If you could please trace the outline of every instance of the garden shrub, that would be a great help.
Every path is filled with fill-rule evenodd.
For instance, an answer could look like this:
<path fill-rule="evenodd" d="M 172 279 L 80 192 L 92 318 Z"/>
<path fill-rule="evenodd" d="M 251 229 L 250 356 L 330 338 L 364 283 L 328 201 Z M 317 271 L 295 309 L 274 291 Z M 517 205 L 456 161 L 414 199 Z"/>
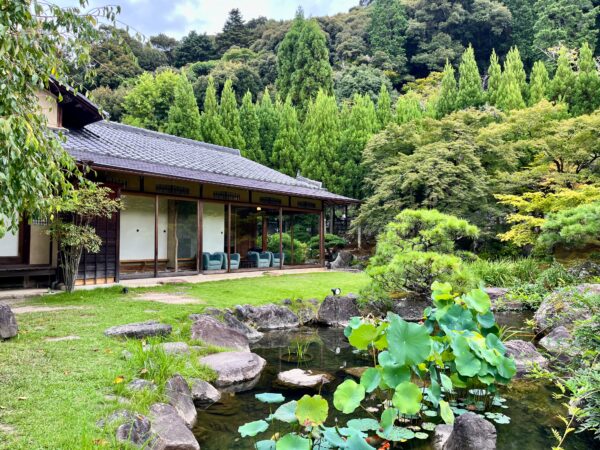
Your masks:
<path fill-rule="evenodd" d="M 469 272 L 464 267 L 464 253 L 457 250 L 457 242 L 463 239 L 472 239 L 477 237 L 479 232 L 478 228 L 459 218 L 441 213 L 436 210 L 405 210 L 396 216 L 395 220 L 387 225 L 385 232 L 379 236 L 376 252 L 367 271 L 372 278 L 374 284 L 392 296 L 400 292 L 409 291 L 428 295 L 433 280 L 451 281 L 462 290 L 472 287 L 474 280 Z"/>
<path fill-rule="evenodd" d="M 307 255 L 308 245 L 294 238 L 294 264 L 302 264 L 306 261 Z M 287 233 L 282 233 L 281 237 L 283 250 L 285 257 L 285 264 L 291 264 L 291 236 Z M 267 250 L 278 254 L 280 250 L 279 243 L 279 234 L 273 234 L 268 237 L 267 246 Z M 256 244 L 260 247 L 260 238 Z"/>
<path fill-rule="evenodd" d="M 518 259 L 505 259 L 491 260 L 479 259 L 471 263 L 467 263 L 467 269 L 471 271 L 475 277 L 483 282 L 486 286 L 509 287 L 516 287 L 524 284 L 535 283 L 541 272 L 541 262 L 532 258 L 522 258 Z"/>

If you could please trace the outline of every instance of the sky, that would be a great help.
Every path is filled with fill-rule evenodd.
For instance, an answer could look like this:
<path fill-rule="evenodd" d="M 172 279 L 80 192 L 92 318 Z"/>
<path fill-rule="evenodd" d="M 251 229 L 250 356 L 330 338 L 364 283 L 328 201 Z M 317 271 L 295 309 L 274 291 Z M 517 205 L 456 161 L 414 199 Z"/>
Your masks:
<path fill-rule="evenodd" d="M 221 30 L 230 10 L 236 7 L 240 10 L 245 20 L 261 16 L 279 20 L 292 18 L 299 5 L 303 8 L 306 16 L 319 16 L 345 12 L 358 4 L 359 0 L 89 0 L 88 8 L 107 5 L 121 5 L 121 11 L 118 20 L 122 26 L 126 25 L 147 37 L 161 33 L 180 38 L 192 30 L 214 34 Z M 53 3 L 63 6 L 78 6 L 77 0 L 54 0 Z"/>

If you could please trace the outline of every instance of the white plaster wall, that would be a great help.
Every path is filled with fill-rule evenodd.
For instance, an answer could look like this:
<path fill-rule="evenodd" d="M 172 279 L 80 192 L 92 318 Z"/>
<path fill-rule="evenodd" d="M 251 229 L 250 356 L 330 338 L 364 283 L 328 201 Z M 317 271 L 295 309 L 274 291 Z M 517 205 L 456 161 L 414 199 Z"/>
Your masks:
<path fill-rule="evenodd" d="M 50 237 L 46 232 L 47 226 L 32 224 L 30 230 L 30 264 L 50 264 Z"/>
<path fill-rule="evenodd" d="M 0 257 L 14 257 L 19 256 L 19 233 L 17 232 L 15 233 L 6 233 L 0 240 Z"/>
<path fill-rule="evenodd" d="M 225 245 L 225 209 L 223 204 L 208 203 L 204 203 L 203 216 L 203 252 L 208 252 L 212 253 L 217 252 L 223 252 Z"/>
<path fill-rule="evenodd" d="M 128 195 L 122 196 L 124 205 L 124 209 L 121 213 L 120 220 L 120 261 L 132 260 L 154 259 L 154 231 L 155 227 L 154 220 L 154 206 L 155 199 L 151 197 Z M 166 258 L 167 252 L 167 246 L 166 233 L 162 233 L 167 227 L 167 219 L 166 204 L 159 202 L 159 221 L 158 225 L 159 237 L 159 259 Z"/>

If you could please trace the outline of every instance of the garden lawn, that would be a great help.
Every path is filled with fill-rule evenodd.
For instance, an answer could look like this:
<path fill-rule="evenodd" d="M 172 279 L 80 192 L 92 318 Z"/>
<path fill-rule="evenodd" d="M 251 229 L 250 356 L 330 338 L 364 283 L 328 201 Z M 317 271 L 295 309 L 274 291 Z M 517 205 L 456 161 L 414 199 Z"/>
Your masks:
<path fill-rule="evenodd" d="M 344 293 L 357 292 L 368 283 L 368 277 L 363 274 L 330 272 L 295 275 L 273 276 L 192 284 L 169 285 L 150 289 L 132 289 L 124 295 L 119 287 L 77 291 L 72 294 L 64 293 L 34 298 L 18 307 L 34 305 L 72 308 L 58 311 L 25 313 L 17 315 L 20 330 L 18 337 L 0 343 L 0 450 L 119 448 L 110 433 L 96 426 L 97 421 L 121 406 L 114 400 L 107 400 L 105 396 L 124 392 L 123 386 L 134 378 L 140 376 L 141 362 L 145 357 L 137 342 L 127 342 L 105 337 L 102 332 L 110 326 L 142 321 L 155 320 L 171 324 L 174 330 L 168 341 L 190 341 L 188 314 L 200 312 L 207 306 L 224 308 L 242 304 L 256 305 L 280 301 L 286 298 L 322 299 L 336 286 Z M 199 304 L 166 304 L 136 299 L 137 295 L 148 292 L 169 292 L 199 299 Z M 175 371 L 205 379 L 211 379 L 211 371 L 196 364 L 185 367 L 167 358 L 161 362 L 164 377 Z M 134 396 L 133 407 L 142 412 L 153 401 L 160 399 L 161 392 L 148 396 Z M 50 342 L 49 337 L 79 336 L 77 340 Z M 128 362 L 121 356 L 124 349 L 134 352 L 135 357 Z"/>

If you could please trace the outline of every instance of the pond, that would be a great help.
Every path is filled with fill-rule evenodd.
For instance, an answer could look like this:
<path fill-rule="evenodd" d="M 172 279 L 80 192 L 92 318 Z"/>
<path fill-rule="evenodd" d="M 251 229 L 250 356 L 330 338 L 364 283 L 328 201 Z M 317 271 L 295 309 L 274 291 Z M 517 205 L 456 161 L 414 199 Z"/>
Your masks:
<path fill-rule="evenodd" d="M 255 399 L 254 394 L 261 392 L 281 392 L 289 400 L 299 399 L 303 395 L 316 393 L 312 391 L 288 390 L 274 385 L 278 373 L 298 367 L 296 363 L 284 362 L 289 347 L 297 342 L 306 343 L 313 360 L 299 366 L 304 369 L 324 371 L 336 376 L 336 380 L 323 389 L 322 394 L 330 403 L 330 418 L 339 417 L 342 425 L 353 415 L 347 416 L 337 412 L 333 407 L 332 397 L 336 386 L 346 378 L 352 378 L 342 369 L 369 365 L 371 362 L 362 355 L 354 353 L 343 334 L 343 330 L 334 328 L 301 328 L 303 329 L 267 333 L 261 341 L 253 346 L 252 351 L 266 359 L 268 364 L 258 383 L 252 391 L 235 394 L 224 394 L 220 402 L 203 411 L 199 409 L 198 424 L 194 432 L 202 448 L 208 450 L 253 449 L 253 439 L 241 439 L 236 429 L 244 423 L 265 418 L 269 413 L 269 406 Z M 497 449 L 539 450 L 551 448 L 555 443 L 551 433 L 551 427 L 562 429 L 562 422 L 555 417 L 558 412 L 565 412 L 559 401 L 552 398 L 552 387 L 543 383 L 530 381 L 512 382 L 510 387 L 502 389 L 501 395 L 505 398 L 509 409 L 499 410 L 512 418 L 510 424 L 502 425 L 495 424 L 498 435 Z M 531 313 L 496 313 L 497 322 L 508 328 L 508 333 L 516 333 L 512 339 L 527 339 L 531 334 L 524 322 L 531 317 Z M 582 450 L 593 448 L 595 444 L 590 435 L 571 435 L 565 447 L 569 450 Z M 427 450 L 433 449 L 430 440 L 423 441 L 413 440 L 398 447 Z M 258 438 L 269 439 L 273 433 L 272 428 Z M 367 417 L 366 413 L 357 410 L 355 417 Z"/>

